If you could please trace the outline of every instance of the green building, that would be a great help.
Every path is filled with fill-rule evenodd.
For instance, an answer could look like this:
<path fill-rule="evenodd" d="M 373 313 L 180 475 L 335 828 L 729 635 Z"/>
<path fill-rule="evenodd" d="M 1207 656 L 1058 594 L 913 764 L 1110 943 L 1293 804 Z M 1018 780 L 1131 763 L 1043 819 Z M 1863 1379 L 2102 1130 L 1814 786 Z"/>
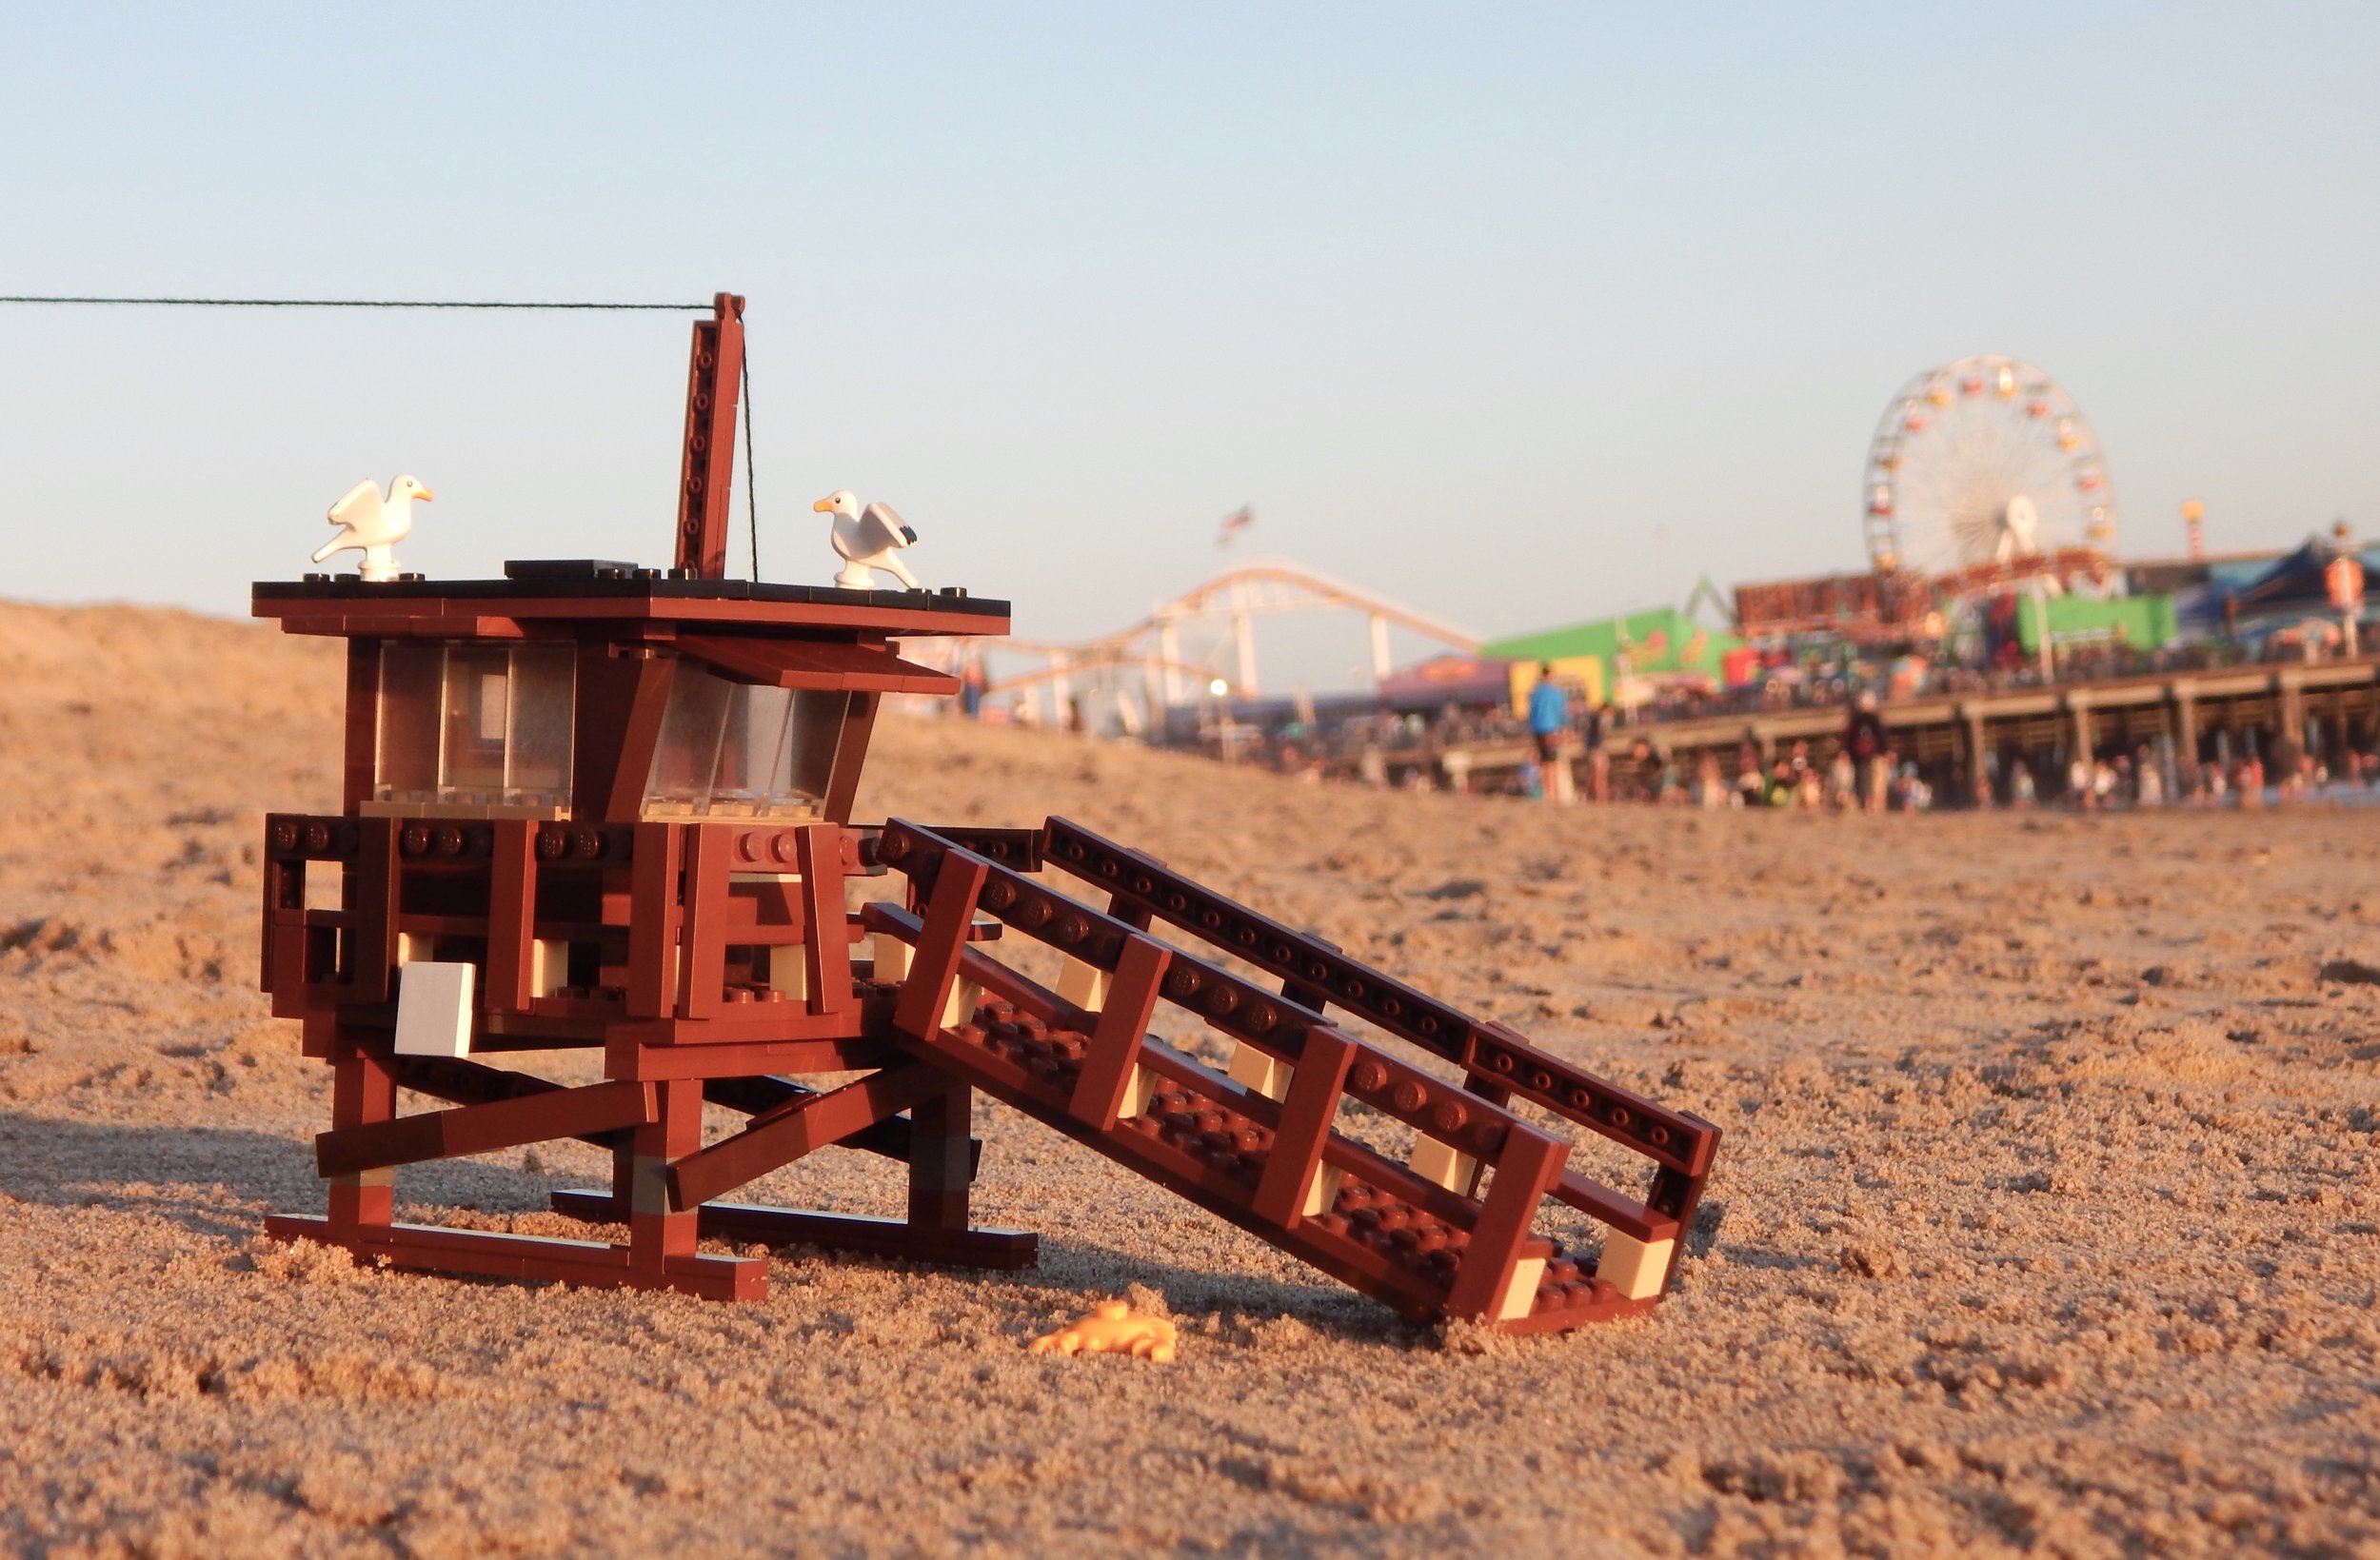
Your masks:
<path fill-rule="evenodd" d="M 1637 677 L 1697 674 L 1721 681 L 1721 658 L 1743 643 L 1734 633 L 1707 628 L 1676 608 L 1665 607 L 1494 641 L 1480 646 L 1480 656 L 1510 661 L 1515 713 L 1524 713 L 1528 692 L 1538 680 L 1540 664 L 1551 662 L 1557 678 L 1579 685 L 1592 704 L 1613 699 L 1622 674 Z"/>
<path fill-rule="evenodd" d="M 2161 649 L 2174 642 L 2179 636 L 2172 595 L 2155 594 L 2102 600 L 2073 596 L 2040 599 L 2019 596 L 2017 624 L 2020 642 L 2027 654 L 2038 654 L 2045 620 L 2052 645 L 2118 642 L 2132 649 Z"/>

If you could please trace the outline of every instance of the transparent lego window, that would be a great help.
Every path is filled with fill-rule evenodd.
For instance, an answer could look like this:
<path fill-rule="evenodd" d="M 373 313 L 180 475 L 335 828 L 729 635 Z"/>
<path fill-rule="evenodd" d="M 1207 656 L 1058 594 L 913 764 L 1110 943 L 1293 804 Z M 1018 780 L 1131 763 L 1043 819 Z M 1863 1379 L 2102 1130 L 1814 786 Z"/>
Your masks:
<path fill-rule="evenodd" d="M 786 725 L 792 695 L 783 688 L 734 685 L 730 693 L 711 798 L 713 814 L 762 813 L 771 805 L 771 780 L 782 763 L 786 744 Z"/>
<path fill-rule="evenodd" d="M 375 773 L 375 798 L 385 801 L 427 801 L 435 799 L 440 747 L 440 690 L 446 646 L 436 643 L 391 643 L 382 648 L 380 668 L 379 722 Z"/>
<path fill-rule="evenodd" d="M 571 645 L 511 646 L 432 642 L 389 644 L 381 651 L 379 728 L 373 799 L 381 803 L 477 809 L 526 808 L 539 812 L 566 810 L 571 780 L 575 662 Z"/>
<path fill-rule="evenodd" d="M 576 656 L 571 645 L 522 645 L 511 650 L 509 721 L 506 748 L 505 802 L 517 805 L 566 806 L 572 780 L 572 749 Z"/>
<path fill-rule="evenodd" d="M 769 795 L 776 806 L 822 807 L 833 773 L 851 698 L 850 693 L 796 689 L 792 695 L 786 744 L 781 752 L 782 762 L 772 771 Z"/>
<path fill-rule="evenodd" d="M 849 700 L 848 693 L 763 687 L 731 682 L 692 662 L 682 661 L 677 668 L 646 792 L 647 814 L 730 818 L 814 814 L 823 806 Z"/>
<path fill-rule="evenodd" d="M 443 686 L 444 727 L 439 778 L 441 791 L 456 793 L 442 800 L 485 803 L 498 802 L 505 780 L 506 742 L 510 706 L 508 677 L 510 651 L 502 646 L 448 645 Z"/>
<path fill-rule="evenodd" d="M 697 812 L 706 811 L 734 684 L 711 675 L 691 662 L 681 661 L 675 671 L 645 794 L 648 807 Z"/>

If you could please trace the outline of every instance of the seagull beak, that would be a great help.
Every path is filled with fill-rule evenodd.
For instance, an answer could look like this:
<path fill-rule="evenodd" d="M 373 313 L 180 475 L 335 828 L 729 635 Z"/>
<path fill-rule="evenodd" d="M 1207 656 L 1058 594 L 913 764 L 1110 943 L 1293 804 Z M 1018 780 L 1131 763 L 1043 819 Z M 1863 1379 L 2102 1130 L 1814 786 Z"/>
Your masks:
<path fill-rule="evenodd" d="M 833 512 L 835 508 L 834 502 L 830 499 L 822 499 L 813 504 L 813 512 Z"/>
<path fill-rule="evenodd" d="M 415 499 L 422 501 L 431 501 L 435 499 L 434 491 L 426 487 L 419 487 L 413 495 Z"/>

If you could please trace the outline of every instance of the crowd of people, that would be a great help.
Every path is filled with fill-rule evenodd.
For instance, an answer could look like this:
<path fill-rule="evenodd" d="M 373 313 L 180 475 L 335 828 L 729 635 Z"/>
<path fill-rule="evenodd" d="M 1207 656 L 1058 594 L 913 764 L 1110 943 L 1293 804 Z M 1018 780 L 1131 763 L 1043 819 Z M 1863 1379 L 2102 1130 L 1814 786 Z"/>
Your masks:
<path fill-rule="evenodd" d="M 1948 759 L 1921 764 L 1896 748 L 1874 688 L 1854 689 L 1833 739 L 1793 741 L 1766 753 L 1753 741 L 1677 754 L 1656 747 L 1641 710 L 1631 719 L 1606 703 L 1577 698 L 1543 667 L 1520 716 L 1448 709 L 1434 719 L 1382 713 L 1330 732 L 1306 728 L 1243 738 L 1230 758 L 1305 778 L 1434 790 L 1450 781 L 1461 789 L 1568 800 L 1722 808 L 1925 812 L 1939 805 L 2060 806 L 2092 811 L 2190 806 L 2256 806 L 2318 795 L 2334 800 L 2380 800 L 2380 751 L 2318 754 L 2286 738 L 2235 753 L 2226 737 L 2207 758 L 2178 754 L 2166 739 L 2076 756 L 2057 748 L 1988 754 L 1980 786 L 1963 762 Z M 1526 743 L 1523 760 L 1474 777 L 1449 761 L 1468 751 Z"/>

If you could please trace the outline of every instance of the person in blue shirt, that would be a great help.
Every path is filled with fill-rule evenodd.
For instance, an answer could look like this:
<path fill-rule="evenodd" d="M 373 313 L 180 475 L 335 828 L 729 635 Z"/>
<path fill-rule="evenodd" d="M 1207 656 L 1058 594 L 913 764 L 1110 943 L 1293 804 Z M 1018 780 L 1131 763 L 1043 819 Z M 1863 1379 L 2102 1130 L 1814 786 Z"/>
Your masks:
<path fill-rule="evenodd" d="M 1570 723 L 1570 702 L 1567 694 L 1554 680 L 1554 669 L 1550 662 L 1541 663 L 1539 679 L 1530 693 L 1528 703 L 1528 721 L 1541 764 L 1556 762 L 1557 743 Z"/>

